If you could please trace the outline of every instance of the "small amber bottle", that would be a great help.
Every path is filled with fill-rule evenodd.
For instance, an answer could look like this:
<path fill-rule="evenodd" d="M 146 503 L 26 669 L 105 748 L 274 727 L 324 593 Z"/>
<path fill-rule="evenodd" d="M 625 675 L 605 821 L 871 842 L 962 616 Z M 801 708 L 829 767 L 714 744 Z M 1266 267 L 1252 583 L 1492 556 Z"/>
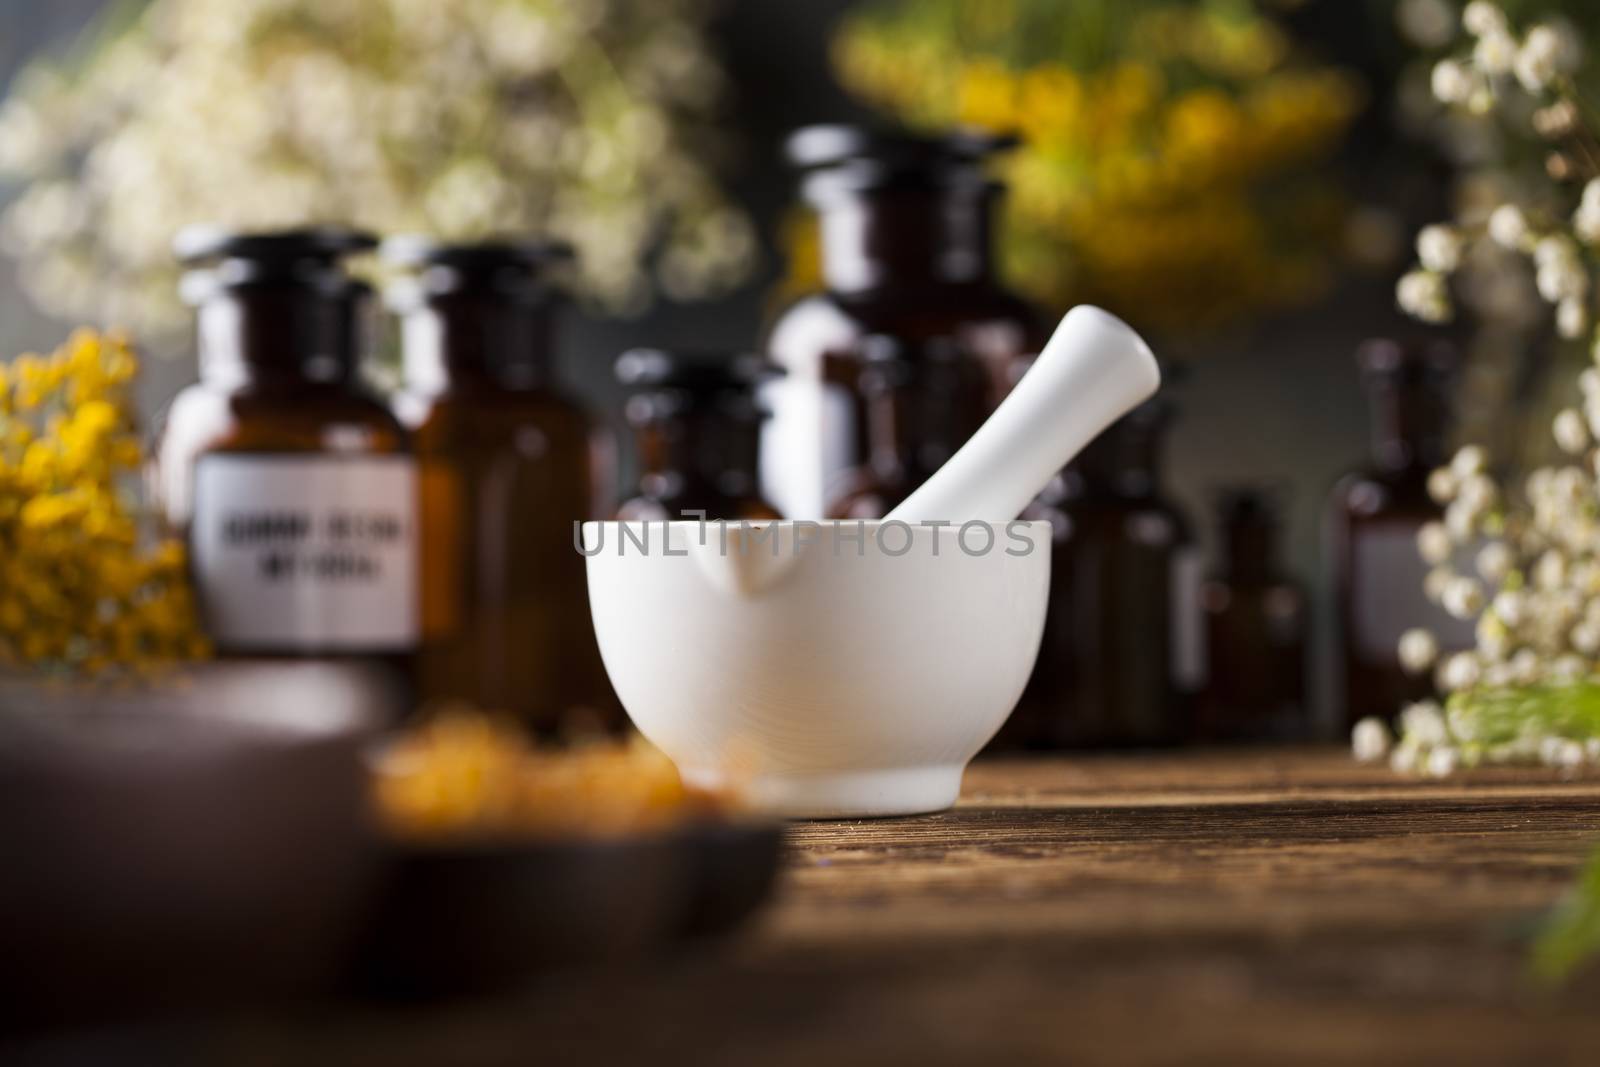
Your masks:
<path fill-rule="evenodd" d="M 1441 518 L 1441 509 L 1427 494 L 1427 475 L 1445 460 L 1457 358 L 1453 348 L 1445 343 L 1404 344 L 1378 338 L 1361 345 L 1356 358 L 1367 391 L 1371 415 L 1372 447 L 1369 463 L 1345 476 L 1333 489 L 1326 518 L 1326 552 L 1337 602 L 1342 666 L 1341 720 L 1346 728 L 1365 715 L 1395 715 L 1403 704 L 1432 694 L 1431 678 L 1408 674 L 1399 663 L 1398 642 L 1403 631 L 1420 625 L 1433 631 L 1446 649 L 1472 646 L 1471 624 L 1454 620 L 1424 595 L 1426 567 L 1418 553 L 1416 535 L 1423 523 Z"/>
<path fill-rule="evenodd" d="M 1199 737 L 1210 742 L 1286 740 L 1304 736 L 1309 728 L 1306 699 L 1307 607 L 1305 592 L 1282 569 L 1279 558 L 1277 509 L 1269 492 L 1252 488 L 1231 488 L 1217 495 L 1219 565 L 1207 578 L 1200 598 L 1205 615 L 1209 672 L 1199 718 Z"/>
<path fill-rule="evenodd" d="M 376 244 L 365 235 L 330 228 L 249 234 L 195 228 L 180 235 L 175 248 L 186 267 L 185 297 L 196 306 L 200 381 L 177 395 L 166 416 L 158 444 L 157 477 L 162 508 L 172 525 L 187 537 L 205 626 L 221 655 L 372 657 L 405 671 L 417 640 L 416 471 L 408 436 L 386 407 L 357 384 L 362 315 L 370 290 L 343 270 L 342 259 Z"/>
<path fill-rule="evenodd" d="M 933 339 L 916 346 L 916 353 L 908 352 L 906 343 L 881 335 L 866 339 L 862 346 L 863 367 L 859 386 L 867 414 L 867 462 L 839 479 L 834 487 L 827 515 L 832 518 L 863 519 L 882 518 L 939 469 L 982 423 L 986 415 L 983 368 L 951 342 Z"/>
<path fill-rule="evenodd" d="M 624 414 L 637 439 L 639 470 L 635 491 L 618 509 L 619 520 L 738 519 L 779 519 L 779 512 L 761 496 L 757 482 L 758 450 L 763 412 L 755 397 L 757 386 L 777 372 L 771 365 L 755 356 L 637 349 L 625 353 L 616 364 L 617 379 L 629 392 Z"/>
<path fill-rule="evenodd" d="M 573 547 L 573 523 L 597 516 L 602 467 L 609 467 L 590 419 L 553 381 L 555 296 L 548 274 L 572 255 L 566 246 L 538 243 L 439 244 L 415 237 L 386 241 L 383 257 L 402 273 L 389 292 L 389 304 L 400 316 L 404 385 L 393 406 L 414 437 L 421 478 L 422 640 L 418 669 L 420 695 L 426 703 L 462 702 L 515 715 L 536 731 L 621 725 L 620 712 L 604 676 L 590 620 L 583 558 Z"/>

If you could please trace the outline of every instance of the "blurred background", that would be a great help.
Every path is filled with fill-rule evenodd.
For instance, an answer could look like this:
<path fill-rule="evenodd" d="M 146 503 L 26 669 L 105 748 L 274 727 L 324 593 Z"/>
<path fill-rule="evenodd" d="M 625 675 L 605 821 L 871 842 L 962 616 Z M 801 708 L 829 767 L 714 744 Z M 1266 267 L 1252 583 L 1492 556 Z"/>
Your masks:
<path fill-rule="evenodd" d="M 1151 336 L 1160 355 L 1183 367 L 1167 456 L 1168 480 L 1204 540 L 1212 538 L 1212 492 L 1222 482 L 1281 486 L 1290 568 L 1321 593 L 1318 522 L 1331 486 L 1366 453 L 1368 418 L 1353 354 L 1363 337 L 1419 332 L 1393 305 L 1416 225 L 1446 213 L 1451 151 L 1406 96 L 1426 95 L 1427 57 L 1455 33 L 1454 6 L 1425 0 L 1152 3 L 844 0 L 503 5 L 489 0 L 435 2 L 440 40 L 469 37 L 488 52 L 476 58 L 399 34 L 400 21 L 368 13 L 337 32 L 346 7 L 287 1 L 165 2 L 153 20 L 138 0 L 56 0 L 0 8 L 0 78 L 13 100 L 0 123 L 6 255 L 0 267 L 0 353 L 51 348 L 71 323 L 129 325 L 147 354 L 141 406 L 152 416 L 195 372 L 167 249 L 171 231 L 188 221 L 270 224 L 343 213 L 369 228 L 473 236 L 506 228 L 554 232 L 577 243 L 582 264 L 561 347 L 561 373 L 592 408 L 613 416 L 622 404 L 611 365 L 630 346 L 753 349 L 784 302 L 815 280 L 815 249 L 781 148 L 786 133 L 807 122 L 868 120 L 1017 129 L 1032 141 L 1005 172 L 1014 188 L 1001 246 L 1007 281 L 1055 315 L 1081 299 L 1105 304 Z M 528 109 L 555 86 L 570 92 L 573 110 Z M 1493 378 L 1487 419 L 1503 416 L 1513 389 Z"/>

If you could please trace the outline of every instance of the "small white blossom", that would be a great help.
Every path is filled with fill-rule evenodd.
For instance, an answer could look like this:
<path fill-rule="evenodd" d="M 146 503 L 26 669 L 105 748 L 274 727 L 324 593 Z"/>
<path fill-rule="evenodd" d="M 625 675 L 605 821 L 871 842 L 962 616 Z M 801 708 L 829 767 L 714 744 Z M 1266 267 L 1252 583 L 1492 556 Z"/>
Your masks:
<path fill-rule="evenodd" d="M 1454 617 L 1462 620 L 1475 618 L 1484 606 L 1484 593 L 1481 584 L 1475 579 L 1467 577 L 1458 577 L 1445 588 L 1441 602 L 1446 611 Z"/>
<path fill-rule="evenodd" d="M 1423 589 L 1426 596 L 1431 602 L 1437 603 L 1442 599 L 1444 591 L 1455 577 L 1454 573 L 1448 566 L 1438 566 L 1429 570 L 1424 578 Z"/>
<path fill-rule="evenodd" d="M 1461 479 L 1485 471 L 1487 467 L 1487 454 L 1481 446 L 1473 445 L 1467 445 L 1458 450 L 1451 462 L 1451 468 Z"/>
<path fill-rule="evenodd" d="M 1552 233 L 1536 239 L 1533 243 L 1530 255 L 1537 266 L 1560 262 L 1577 262 L 1579 258 L 1579 249 L 1566 233 Z"/>
<path fill-rule="evenodd" d="M 1508 23 L 1502 10 L 1496 5 L 1488 0 L 1471 0 L 1464 9 L 1462 15 L 1462 23 L 1467 32 L 1475 36 L 1498 32 L 1503 33 L 1508 31 Z"/>
<path fill-rule="evenodd" d="M 1457 501 L 1461 507 L 1474 513 L 1481 512 L 1494 504 L 1498 495 L 1498 490 L 1493 480 L 1485 474 L 1477 473 L 1461 479 L 1457 492 Z"/>
<path fill-rule="evenodd" d="M 1517 627 L 1524 618 L 1526 599 L 1525 594 L 1517 590 L 1501 590 L 1493 599 L 1491 607 L 1493 614 L 1509 627 Z"/>
<path fill-rule="evenodd" d="M 1600 179 L 1591 179 L 1585 186 L 1578 206 L 1573 217 L 1573 228 L 1578 237 L 1586 243 L 1593 244 L 1600 240 Z"/>
<path fill-rule="evenodd" d="M 1556 590 L 1564 584 L 1567 573 L 1567 563 L 1565 558 L 1558 550 L 1550 549 L 1541 554 L 1534 566 L 1533 575 L 1535 585 L 1542 590 Z"/>
<path fill-rule="evenodd" d="M 1382 719 L 1369 715 L 1356 723 L 1352 731 L 1351 741 L 1354 758 L 1360 762 L 1378 762 L 1388 755 L 1392 744 L 1392 733 Z"/>
<path fill-rule="evenodd" d="M 1553 500 L 1575 503 L 1583 501 L 1589 495 L 1589 486 L 1588 479 L 1580 468 L 1569 466 L 1556 470 L 1551 477 L 1551 492 Z"/>
<path fill-rule="evenodd" d="M 1569 50 L 1563 41 L 1561 33 L 1552 26 L 1542 24 L 1531 27 L 1514 59 L 1514 69 L 1519 82 L 1530 92 L 1538 92 L 1548 87 L 1564 67 L 1565 57 Z"/>
<path fill-rule="evenodd" d="M 1431 472 L 1427 482 L 1427 488 L 1429 495 L 1437 504 L 1444 505 L 1450 503 L 1457 491 L 1458 479 L 1452 470 L 1447 467 L 1441 467 Z"/>
<path fill-rule="evenodd" d="M 1583 744 L 1577 741 L 1556 736 L 1547 736 L 1540 741 L 1538 752 L 1540 761 L 1548 766 L 1564 769 L 1574 769 L 1581 766 L 1586 758 Z"/>
<path fill-rule="evenodd" d="M 1398 644 L 1398 658 L 1403 669 L 1412 674 L 1421 674 L 1432 666 L 1438 654 L 1437 640 L 1430 631 L 1420 628 L 1412 628 L 1403 633 Z"/>
<path fill-rule="evenodd" d="M 1459 498 L 1446 508 L 1444 523 L 1451 539 L 1459 543 L 1465 543 L 1475 535 L 1482 510 L 1473 500 Z"/>
<path fill-rule="evenodd" d="M 1552 424 L 1552 432 L 1558 446 L 1568 453 L 1580 454 L 1589 446 L 1589 436 L 1583 416 L 1577 411 L 1569 408 L 1561 410 L 1555 417 Z"/>
<path fill-rule="evenodd" d="M 1497 585 L 1505 580 L 1514 562 L 1513 553 L 1507 544 L 1501 541 L 1489 541 L 1479 551 L 1475 561 L 1478 572 L 1486 581 Z"/>
<path fill-rule="evenodd" d="M 1450 738 L 1446 722 L 1441 708 L 1436 701 L 1425 700 L 1408 704 L 1402 709 L 1399 722 L 1402 736 L 1407 740 L 1423 745 L 1431 746 L 1449 743 Z"/>
<path fill-rule="evenodd" d="M 1420 527 L 1416 535 L 1418 551 L 1423 561 L 1433 565 L 1441 564 L 1449 559 L 1453 550 L 1452 540 L 1444 525 L 1437 521 L 1430 521 Z"/>
<path fill-rule="evenodd" d="M 1481 673 L 1481 664 L 1472 653 L 1457 653 L 1444 660 L 1439 670 L 1437 680 L 1441 689 L 1452 692 L 1470 689 L 1478 683 Z"/>
<path fill-rule="evenodd" d="M 1432 323 L 1443 323 L 1449 321 L 1453 313 L 1447 287 L 1442 275 L 1426 270 L 1414 270 L 1403 275 L 1396 285 L 1396 301 L 1402 311 L 1422 321 Z"/>
<path fill-rule="evenodd" d="M 1391 770 L 1398 774 L 1412 774 L 1417 768 L 1420 760 L 1421 754 L 1418 746 L 1407 739 L 1394 747 L 1389 756 L 1389 763 Z"/>
<path fill-rule="evenodd" d="M 1488 664 L 1497 665 L 1506 660 L 1512 650 L 1512 638 L 1509 630 L 1499 618 L 1491 613 L 1484 613 L 1478 620 L 1475 630 L 1478 652 Z M 1495 684 L 1492 680 L 1485 678 L 1486 683 Z"/>
<path fill-rule="evenodd" d="M 1581 299 L 1587 294 L 1589 286 L 1588 275 L 1576 253 L 1547 258 L 1537 266 L 1535 274 L 1536 286 L 1541 296 L 1550 303 Z"/>
<path fill-rule="evenodd" d="M 1540 665 L 1538 655 L 1531 649 L 1523 648 L 1513 654 L 1508 663 L 1512 680 L 1515 684 L 1524 685 L 1533 685 L 1538 679 Z"/>
<path fill-rule="evenodd" d="M 1589 322 L 1588 311 L 1582 299 L 1574 297 L 1561 300 L 1557 308 L 1557 331 L 1561 337 L 1571 340 L 1582 336 L 1586 330 Z"/>
<path fill-rule="evenodd" d="M 1442 746 L 1430 750 L 1424 768 L 1424 773 L 1430 778 L 1446 778 L 1453 774 L 1457 768 L 1459 760 L 1458 750 L 1450 746 Z"/>
<path fill-rule="evenodd" d="M 1593 657 L 1600 649 L 1600 627 L 1588 621 L 1583 621 L 1572 628 L 1568 639 L 1574 650 L 1586 656 Z"/>
<path fill-rule="evenodd" d="M 1517 62 L 1517 39 L 1503 30 L 1496 30 L 1478 37 L 1478 43 L 1472 46 L 1472 61 L 1486 74 L 1509 74 Z"/>
<path fill-rule="evenodd" d="M 1461 262 L 1463 246 L 1460 234 L 1450 226 L 1435 224 L 1423 227 L 1416 238 L 1416 249 L 1419 261 L 1426 270 L 1447 274 L 1457 269 Z"/>
<path fill-rule="evenodd" d="M 1466 103 L 1472 94 L 1475 84 L 1472 74 L 1464 64 L 1452 59 L 1446 59 L 1438 62 L 1433 68 L 1430 81 L 1432 93 L 1436 99 L 1445 104 L 1458 105 Z"/>
<path fill-rule="evenodd" d="M 1521 250 L 1529 234 L 1528 224 L 1522 210 L 1515 205 L 1505 204 L 1493 210 L 1488 221 L 1488 233 L 1495 242 L 1509 249 Z"/>
<path fill-rule="evenodd" d="M 1536 132 L 1549 139 L 1556 139 L 1572 133 L 1577 126 L 1580 118 L 1576 108 L 1570 100 L 1563 98 L 1534 112 L 1532 121 Z"/>

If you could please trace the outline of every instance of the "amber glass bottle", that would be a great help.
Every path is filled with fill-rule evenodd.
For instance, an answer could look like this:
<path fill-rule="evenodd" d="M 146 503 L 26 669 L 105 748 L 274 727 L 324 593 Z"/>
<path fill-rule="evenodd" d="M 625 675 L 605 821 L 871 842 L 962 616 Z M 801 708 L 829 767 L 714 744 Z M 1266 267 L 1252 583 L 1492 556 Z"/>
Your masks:
<path fill-rule="evenodd" d="M 536 730 L 622 724 L 600 662 L 588 610 L 584 559 L 573 548 L 573 523 L 598 516 L 602 458 L 589 417 L 553 382 L 553 295 L 547 273 L 571 254 L 565 246 L 509 242 L 442 244 L 406 237 L 385 243 L 384 257 L 403 273 L 389 295 L 400 320 L 404 387 L 394 400 L 395 411 L 413 433 L 420 471 L 422 644 L 418 666 L 419 693 L 427 703 L 458 701 L 514 714 Z"/>
<path fill-rule="evenodd" d="M 174 398 L 160 435 L 156 473 L 163 508 L 172 525 L 187 536 L 206 628 L 222 655 L 372 657 L 406 670 L 417 639 L 416 473 L 408 436 L 384 405 L 358 387 L 356 375 L 368 289 L 345 273 L 340 259 L 374 245 L 365 235 L 329 229 L 249 234 L 188 230 L 177 240 L 178 255 L 191 270 L 184 279 L 185 296 L 197 307 L 200 381 Z"/>
<path fill-rule="evenodd" d="M 1193 704 L 1205 680 L 1204 636 L 1199 604 L 1202 560 L 1185 515 L 1163 490 L 1160 449 L 1169 420 L 1169 406 L 1159 397 L 1140 406 L 1101 435 L 1048 488 L 1023 517 L 1053 522 L 1054 532 L 1050 602 L 1039 659 L 1020 703 L 998 740 L 998 746 L 1038 748 L 1146 746 L 1179 743 L 1192 735 Z"/>
<path fill-rule="evenodd" d="M 1307 608 L 1305 592 L 1283 571 L 1279 558 L 1277 509 L 1271 495 L 1256 488 L 1222 490 L 1218 497 L 1219 566 L 1208 576 L 1201 592 L 1209 665 L 1198 725 L 1200 738 L 1210 741 L 1287 740 L 1305 735 L 1309 726 L 1306 698 Z"/>
<path fill-rule="evenodd" d="M 1445 460 L 1450 402 L 1456 364 L 1455 352 L 1443 343 L 1405 345 L 1383 339 L 1366 342 L 1356 353 L 1371 408 L 1372 452 L 1368 464 L 1339 481 L 1331 495 L 1326 522 L 1326 553 L 1337 603 L 1342 667 L 1342 719 L 1346 727 L 1365 715 L 1393 715 L 1404 702 L 1429 695 L 1431 680 L 1407 674 L 1399 665 L 1397 647 L 1400 634 L 1414 626 L 1426 626 L 1438 634 L 1446 647 L 1470 645 L 1469 625 L 1453 620 L 1427 599 L 1422 589 L 1426 568 L 1416 549 L 1417 528 L 1441 514 L 1425 489 L 1428 473 Z"/>
<path fill-rule="evenodd" d="M 863 340 L 859 388 L 866 413 L 867 453 L 865 463 L 844 476 L 828 509 L 829 518 L 881 518 L 938 470 L 983 421 L 987 412 L 981 368 L 955 346 L 941 339 L 925 342 L 916 353 L 894 338 L 876 336 Z"/>
<path fill-rule="evenodd" d="M 803 173 L 803 192 L 820 221 L 823 291 L 794 304 L 774 323 L 766 348 L 786 374 L 765 390 L 773 414 L 763 434 L 762 485 L 768 496 L 790 518 L 819 518 L 838 491 L 838 479 L 867 463 L 867 414 L 862 379 L 869 337 L 896 341 L 908 361 L 928 356 L 972 361 L 983 373 L 958 376 L 974 398 L 956 403 L 992 406 L 1009 390 L 1022 354 L 1036 352 L 1043 340 L 1040 318 L 1027 304 L 998 285 L 993 264 L 991 221 L 1002 190 L 986 171 L 988 158 L 1014 144 L 1012 139 L 972 134 L 930 138 L 836 126 L 802 128 L 789 140 L 788 157 Z"/>
<path fill-rule="evenodd" d="M 760 383 L 771 378 L 775 368 L 757 357 L 640 349 L 625 353 L 616 364 L 617 379 L 630 392 L 624 414 L 636 437 L 639 467 L 636 489 L 619 508 L 617 517 L 624 520 L 735 519 L 771 519 L 780 517 L 778 511 L 761 496 L 757 482 L 757 454 L 763 413 L 754 395 Z"/>

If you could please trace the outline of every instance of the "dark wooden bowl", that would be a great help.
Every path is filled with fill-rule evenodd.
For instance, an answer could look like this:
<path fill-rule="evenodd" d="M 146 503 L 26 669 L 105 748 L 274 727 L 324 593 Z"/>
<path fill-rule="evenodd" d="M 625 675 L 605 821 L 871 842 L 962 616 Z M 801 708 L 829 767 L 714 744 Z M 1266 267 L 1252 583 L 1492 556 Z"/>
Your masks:
<path fill-rule="evenodd" d="M 68 1024 L 176 1013 L 187 1015 L 318 995 L 336 983 L 373 885 L 375 858 L 362 753 L 376 710 L 365 679 L 340 667 L 286 666 L 217 666 L 137 689 L 77 688 L 10 682 L 0 687 L 0 1003 L 22 1024 Z"/>
<path fill-rule="evenodd" d="M 780 825 L 764 822 L 707 822 L 686 829 L 682 839 L 690 854 L 694 870 L 689 901 L 681 925 L 682 933 L 691 938 L 713 937 L 732 931 L 758 910 L 771 896 L 781 864 L 784 836 Z"/>
<path fill-rule="evenodd" d="M 488 993 L 515 986 L 551 968 L 641 958 L 691 939 L 730 931 L 764 902 L 773 887 L 781 851 L 782 829 L 776 825 L 704 824 L 666 833 L 611 839 L 392 844 L 379 905 L 364 943 L 357 982 L 362 993 L 393 999 L 447 998 Z"/>

